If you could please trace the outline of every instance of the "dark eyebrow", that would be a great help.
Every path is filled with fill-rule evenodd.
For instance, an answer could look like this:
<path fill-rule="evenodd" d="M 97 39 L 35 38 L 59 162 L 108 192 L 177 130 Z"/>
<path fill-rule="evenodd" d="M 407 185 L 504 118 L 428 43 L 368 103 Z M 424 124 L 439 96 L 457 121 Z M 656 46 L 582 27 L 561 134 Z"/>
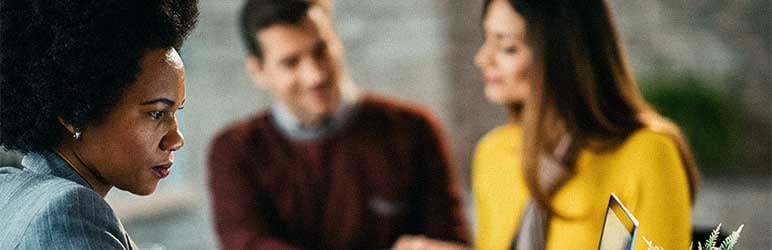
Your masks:
<path fill-rule="evenodd" d="M 327 43 L 325 41 L 322 40 L 318 41 L 315 45 L 314 43 L 314 48 L 315 50 L 322 49 L 328 48 L 327 47 Z"/>
<path fill-rule="evenodd" d="M 170 106 L 174 106 L 175 103 L 176 102 L 167 98 L 157 98 L 159 99 L 155 99 L 151 100 L 141 103 L 141 105 L 150 105 L 158 103 L 162 103 L 167 105 Z"/>
<path fill-rule="evenodd" d="M 295 54 L 291 54 L 287 56 L 279 59 L 280 62 L 285 64 L 294 63 L 293 61 L 297 61 L 298 60 L 298 56 Z"/>
<path fill-rule="evenodd" d="M 519 37 L 517 34 L 513 33 L 494 33 L 495 37 L 500 40 L 507 39 L 515 39 Z"/>

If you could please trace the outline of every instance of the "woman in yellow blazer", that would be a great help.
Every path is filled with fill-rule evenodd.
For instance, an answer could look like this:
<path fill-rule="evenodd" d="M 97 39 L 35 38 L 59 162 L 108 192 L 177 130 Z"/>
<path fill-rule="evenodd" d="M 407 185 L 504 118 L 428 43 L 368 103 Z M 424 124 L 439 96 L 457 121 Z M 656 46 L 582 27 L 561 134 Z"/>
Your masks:
<path fill-rule="evenodd" d="M 696 167 L 690 151 L 677 127 L 658 114 L 641 97 L 625 60 L 607 3 L 603 0 L 577 1 L 523 0 L 485 0 L 483 22 L 485 41 L 474 61 L 485 74 L 485 96 L 492 102 L 513 107 L 513 121 L 490 132 L 478 143 L 473 163 L 472 182 L 478 224 L 475 245 L 475 249 L 597 249 L 609 195 L 614 192 L 641 223 L 635 249 L 645 249 L 641 235 L 668 249 L 685 249 L 689 244 L 691 232 L 691 207 L 697 183 Z"/>

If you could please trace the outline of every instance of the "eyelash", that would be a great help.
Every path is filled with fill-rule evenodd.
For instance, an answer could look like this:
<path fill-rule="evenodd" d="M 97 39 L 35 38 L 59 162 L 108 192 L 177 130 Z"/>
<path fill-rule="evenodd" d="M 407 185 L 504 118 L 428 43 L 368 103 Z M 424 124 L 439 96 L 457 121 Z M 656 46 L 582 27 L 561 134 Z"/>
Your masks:
<path fill-rule="evenodd" d="M 511 47 L 506 47 L 502 48 L 502 51 L 507 54 L 514 54 L 518 52 L 518 49 L 513 46 L 509 46 Z"/>
<path fill-rule="evenodd" d="M 168 112 L 166 111 L 152 111 L 147 114 L 154 120 L 159 120 L 163 118 Z M 185 106 L 181 106 L 176 109 L 178 110 L 183 110 Z"/>
<path fill-rule="evenodd" d="M 167 113 L 164 111 L 153 111 L 148 113 L 151 118 L 155 120 L 159 120 L 164 117 L 164 115 Z"/>

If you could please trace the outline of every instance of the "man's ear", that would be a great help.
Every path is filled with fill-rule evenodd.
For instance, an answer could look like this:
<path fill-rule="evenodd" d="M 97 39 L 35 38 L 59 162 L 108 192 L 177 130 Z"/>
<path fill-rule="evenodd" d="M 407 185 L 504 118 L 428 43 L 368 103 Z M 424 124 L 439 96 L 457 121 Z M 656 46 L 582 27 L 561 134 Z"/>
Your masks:
<path fill-rule="evenodd" d="M 256 87 L 263 89 L 265 89 L 269 87 L 266 81 L 263 67 L 264 67 L 260 59 L 253 55 L 248 55 L 245 59 L 244 63 L 245 65 L 245 69 L 251 80 L 252 80 Z"/>
<path fill-rule="evenodd" d="M 62 126 L 72 134 L 74 134 L 76 129 L 75 130 L 75 126 L 65 120 L 61 117 L 57 117 L 57 119 Z"/>

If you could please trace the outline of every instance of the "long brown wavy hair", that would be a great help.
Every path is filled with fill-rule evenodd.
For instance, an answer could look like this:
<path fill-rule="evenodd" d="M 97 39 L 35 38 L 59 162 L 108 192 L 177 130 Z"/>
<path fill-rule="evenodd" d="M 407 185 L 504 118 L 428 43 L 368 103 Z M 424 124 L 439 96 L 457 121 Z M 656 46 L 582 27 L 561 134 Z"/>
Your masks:
<path fill-rule="evenodd" d="M 541 72 L 536 72 L 535 86 L 531 86 L 531 94 L 525 102 L 522 115 L 523 137 L 523 170 L 533 199 L 552 214 L 559 216 L 550 204 L 553 195 L 558 189 L 548 193 L 541 193 L 537 177 L 540 156 L 553 150 L 559 138 L 555 134 L 571 133 L 582 148 L 593 150 L 613 150 L 638 129 L 647 128 L 667 135 L 676 143 L 688 176 L 690 185 L 690 195 L 693 203 L 698 180 L 696 164 L 688 145 L 677 126 L 657 113 L 642 97 L 628 67 L 609 7 L 605 0 L 570 1 L 560 0 L 508 0 L 511 7 L 525 19 L 527 41 L 535 52 L 535 60 Z M 491 0 L 484 0 L 483 17 L 487 13 Z"/>

